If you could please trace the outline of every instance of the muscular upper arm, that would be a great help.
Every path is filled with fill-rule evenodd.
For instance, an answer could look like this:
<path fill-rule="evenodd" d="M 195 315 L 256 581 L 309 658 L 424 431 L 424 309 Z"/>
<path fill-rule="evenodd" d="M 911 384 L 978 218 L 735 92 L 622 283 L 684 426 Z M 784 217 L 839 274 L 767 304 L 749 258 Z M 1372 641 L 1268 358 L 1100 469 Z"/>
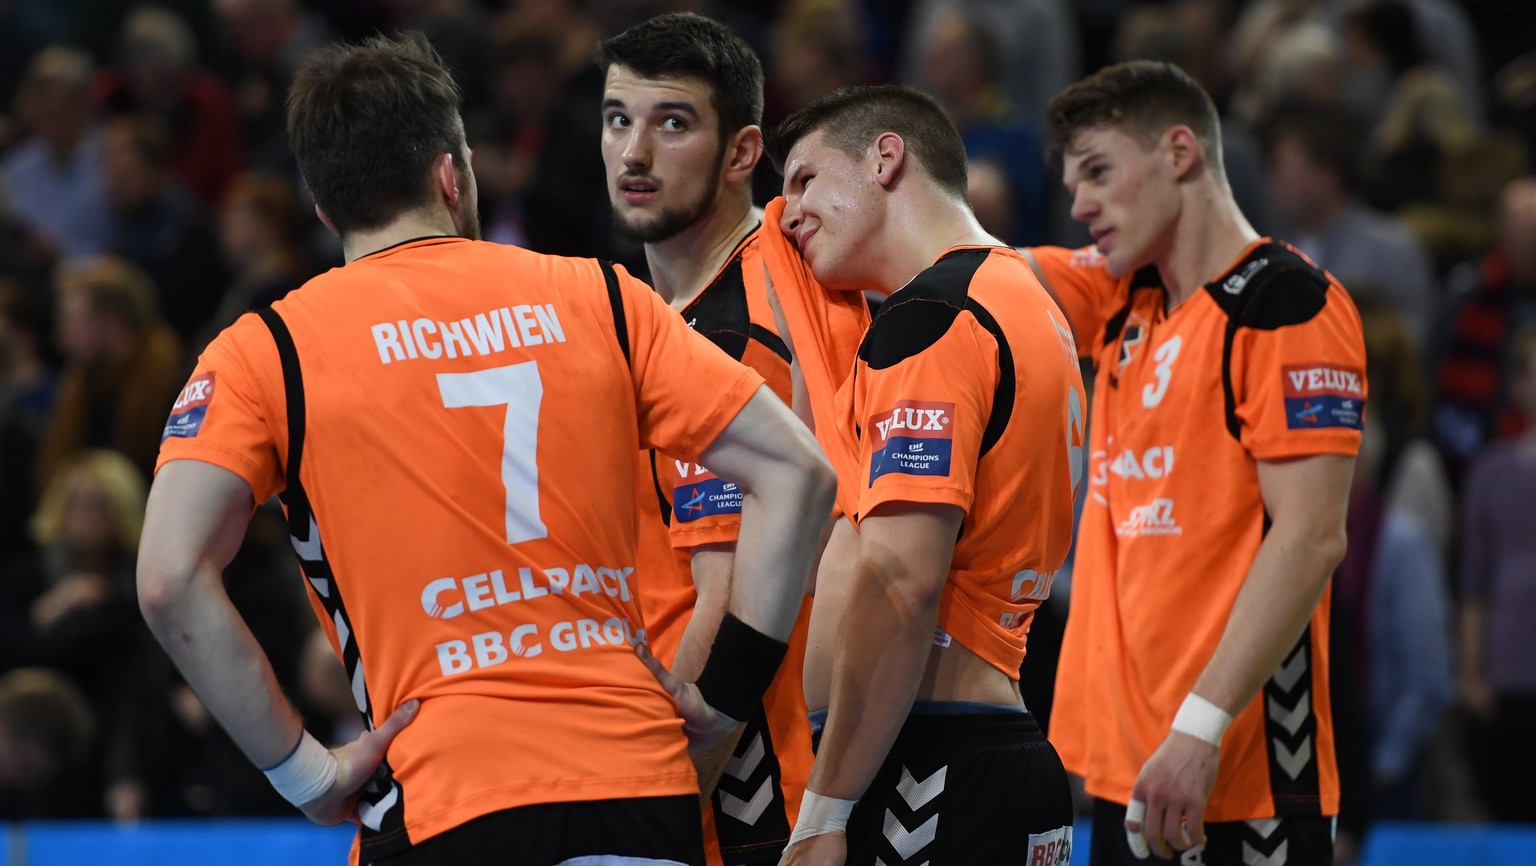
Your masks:
<path fill-rule="evenodd" d="M 808 469 L 830 482 L 831 468 L 810 430 L 796 419 L 788 408 L 763 384 L 701 455 L 701 462 L 717 475 L 738 482 L 749 492 L 757 485 L 773 479 L 773 474 L 789 467 Z"/>
<path fill-rule="evenodd" d="M 947 578 L 956 541 L 966 512 L 953 504 L 891 501 L 879 505 L 859 523 L 859 568 L 861 575 L 873 573 L 904 597 L 921 601 L 936 602 Z"/>
<path fill-rule="evenodd" d="M 138 591 L 142 607 L 148 612 L 170 602 L 190 583 L 203 563 L 210 563 L 221 569 L 232 559 L 240 547 L 254 504 L 250 485 L 236 473 L 200 460 L 183 459 L 167 462 L 157 474 L 148 499 L 138 558 Z"/>
<path fill-rule="evenodd" d="M 1266 460 L 1258 462 L 1258 480 L 1266 511 L 1273 524 L 1301 529 L 1321 543 L 1343 545 L 1344 528 L 1355 464 L 1355 457 L 1332 454 L 1322 454 L 1286 460 Z"/>

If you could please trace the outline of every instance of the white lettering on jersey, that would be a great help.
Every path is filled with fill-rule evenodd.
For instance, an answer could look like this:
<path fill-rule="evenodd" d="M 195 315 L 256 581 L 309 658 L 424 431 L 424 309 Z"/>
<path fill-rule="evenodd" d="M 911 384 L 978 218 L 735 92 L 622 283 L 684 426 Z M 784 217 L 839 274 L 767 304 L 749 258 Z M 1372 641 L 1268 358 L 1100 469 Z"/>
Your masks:
<path fill-rule="evenodd" d="M 1174 450 L 1172 446 L 1156 446 L 1146 450 L 1139 456 L 1133 451 L 1128 449 L 1107 464 L 1107 471 L 1120 477 L 1129 479 L 1162 478 L 1172 472 L 1174 460 Z M 1096 483 L 1107 483 L 1106 479 Z"/>
<path fill-rule="evenodd" d="M 1146 505 L 1138 506 L 1132 509 L 1130 516 L 1116 527 L 1116 535 L 1120 537 L 1155 536 L 1182 535 L 1182 529 L 1172 515 L 1175 500 L 1168 498 L 1159 498 Z"/>
<path fill-rule="evenodd" d="M 628 603 L 633 597 L 629 580 L 635 568 L 593 567 L 582 562 L 569 569 L 553 567 L 536 570 L 528 567 L 519 568 L 513 581 L 498 569 L 461 578 L 441 577 L 428 582 L 421 592 L 420 601 L 423 612 L 435 619 L 452 619 L 466 613 L 551 595 L 605 595 Z"/>
<path fill-rule="evenodd" d="M 903 407 L 892 410 L 890 417 L 876 423 L 881 439 L 887 439 L 893 430 L 933 431 L 945 430 L 945 425 L 949 420 L 942 409 L 935 409 Z"/>
<path fill-rule="evenodd" d="M 1364 396 L 1364 388 L 1357 373 L 1332 367 L 1317 367 L 1308 369 L 1288 369 L 1287 374 L 1294 389 L 1298 392 L 1336 392 Z"/>
<path fill-rule="evenodd" d="M 453 321 L 440 321 L 424 318 L 374 324 L 370 329 L 381 363 L 386 364 L 419 358 L 436 359 L 445 355 L 450 359 L 462 356 L 490 356 L 515 348 L 567 342 L 554 304 L 521 304 L 491 310 Z"/>

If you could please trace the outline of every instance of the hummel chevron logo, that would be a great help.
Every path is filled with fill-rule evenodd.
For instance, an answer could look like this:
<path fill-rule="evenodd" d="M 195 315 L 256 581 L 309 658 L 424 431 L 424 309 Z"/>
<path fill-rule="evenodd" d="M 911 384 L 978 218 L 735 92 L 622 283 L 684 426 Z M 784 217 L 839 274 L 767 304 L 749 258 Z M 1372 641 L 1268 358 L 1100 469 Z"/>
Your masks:
<path fill-rule="evenodd" d="M 772 778 L 766 778 L 753 796 L 750 801 L 745 801 L 723 790 L 718 790 L 721 808 L 724 813 L 750 826 L 756 824 L 773 800 Z"/>
<path fill-rule="evenodd" d="M 340 610 L 337 610 L 332 617 L 337 630 L 338 645 L 345 650 L 347 646 L 350 635 L 350 631 Z"/>
<path fill-rule="evenodd" d="M 1290 691 L 1294 688 L 1308 668 L 1306 647 L 1302 646 L 1292 658 L 1278 669 L 1273 676 L 1276 683 L 1285 691 Z"/>
<path fill-rule="evenodd" d="M 357 803 L 358 816 L 363 826 L 375 831 L 379 831 L 384 817 L 388 812 L 398 801 L 400 792 L 398 786 L 391 784 L 389 792 L 376 803 L 371 804 L 362 799 Z"/>
<path fill-rule="evenodd" d="M 1285 866 L 1288 855 L 1288 840 L 1281 842 L 1272 855 L 1265 856 L 1247 842 L 1243 842 L 1243 863 L 1247 866 Z"/>
<path fill-rule="evenodd" d="M 729 776 L 744 781 L 750 778 L 761 762 L 766 753 L 762 734 L 758 733 L 753 739 L 747 750 L 739 756 L 734 756 L 727 762 L 724 771 Z"/>
<path fill-rule="evenodd" d="M 323 559 L 324 553 L 317 525 L 311 513 L 308 536 L 308 540 L 303 541 L 290 536 L 291 543 L 300 559 L 309 562 L 316 562 Z"/>
<path fill-rule="evenodd" d="M 1278 818 L 1267 818 L 1263 819 L 1255 819 L 1245 822 L 1262 838 L 1268 839 L 1279 827 L 1282 821 Z"/>
<path fill-rule="evenodd" d="M 1293 752 L 1284 745 L 1279 739 L 1272 740 L 1275 751 L 1275 760 L 1293 781 L 1297 779 L 1312 757 L 1311 736 L 1303 739 L 1299 747 Z"/>
<path fill-rule="evenodd" d="M 921 783 L 917 782 L 908 769 L 903 766 L 902 776 L 896 789 L 911 810 L 915 811 L 930 802 L 939 794 L 943 792 L 947 773 L 947 765 L 942 767 Z"/>
<path fill-rule="evenodd" d="M 908 831 L 892 811 L 887 810 L 884 825 L 884 834 L 898 855 L 904 860 L 910 858 L 919 851 L 933 842 L 936 837 L 939 816 L 935 814 L 913 831 Z"/>
<path fill-rule="evenodd" d="M 1310 700 L 1308 694 L 1303 693 L 1296 707 L 1288 712 L 1273 696 L 1268 698 L 1268 710 L 1269 718 L 1284 727 L 1291 735 L 1295 735 L 1310 713 Z"/>

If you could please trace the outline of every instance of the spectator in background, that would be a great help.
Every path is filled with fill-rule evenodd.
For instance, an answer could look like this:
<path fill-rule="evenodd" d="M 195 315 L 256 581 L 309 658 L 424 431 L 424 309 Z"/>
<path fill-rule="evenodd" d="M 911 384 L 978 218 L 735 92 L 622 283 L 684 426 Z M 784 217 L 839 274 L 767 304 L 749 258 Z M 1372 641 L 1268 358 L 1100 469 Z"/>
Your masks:
<path fill-rule="evenodd" d="M 1001 64 L 998 47 L 984 20 L 957 10 L 944 10 L 934 17 L 922 52 L 921 67 L 929 91 L 939 102 L 960 133 L 968 159 L 986 159 L 1004 171 L 1013 209 L 1008 233 L 999 237 L 1014 245 L 1037 245 L 1047 242 L 1048 188 L 1041 127 L 1033 115 L 1020 112 L 1010 100 L 1000 78 Z"/>
<path fill-rule="evenodd" d="M 479 188 L 485 239 L 560 255 L 612 255 L 613 241 L 600 152 L 590 144 L 599 137 L 601 118 L 592 108 L 599 100 L 596 94 L 589 100 L 571 97 L 572 75 L 561 59 L 561 34 L 527 17 L 514 15 L 502 24 L 491 50 L 488 105 L 469 115 L 465 126 Z"/>
<path fill-rule="evenodd" d="M 389 0 L 398 9 L 397 26 L 401 29 L 419 30 L 424 33 L 463 90 L 464 104 L 476 107 L 483 102 L 485 95 L 491 39 L 495 31 L 492 18 L 484 3 L 474 0 Z"/>
<path fill-rule="evenodd" d="M 302 12 L 295 0 L 213 0 L 218 26 L 233 63 L 230 73 L 246 146 L 253 164 L 267 169 L 292 166 L 283 129 L 283 102 L 297 66 L 312 51 L 329 40 L 329 33 L 320 17 Z M 219 202 L 207 201 L 211 207 Z"/>
<path fill-rule="evenodd" d="M 45 341 L 42 324 L 36 311 L 20 288 L 11 281 L 0 279 L 0 570 L 30 546 L 25 531 L 26 520 L 35 505 L 34 487 L 31 475 L 55 397 L 57 380 L 42 354 Z"/>
<path fill-rule="evenodd" d="M 1001 91 L 1000 96 L 1026 117 L 1039 117 L 1051 97 L 1078 77 L 1080 62 L 1076 24 L 1068 0 L 914 0 L 909 15 L 900 73 L 902 81 L 932 93 L 938 85 L 929 75 L 925 56 L 932 41 L 945 26 L 945 19 L 957 15 L 978 21 L 995 42 L 995 81 Z"/>
<path fill-rule="evenodd" d="M 1523 324 L 1536 320 L 1536 176 L 1525 176 L 1510 182 L 1503 191 L 1498 245 L 1482 258 L 1471 286 L 1462 293 L 1448 318 L 1433 376 L 1436 401 L 1432 423 L 1434 436 L 1455 482 L 1459 483 L 1469 462 L 1493 439 L 1517 436 L 1533 420 L 1508 398 L 1506 360 L 1511 337 Z"/>
<path fill-rule="evenodd" d="M 115 451 L 95 450 L 75 454 L 49 482 L 31 526 L 40 551 L 32 565 L 7 587 L 6 609 L 26 611 L 22 626 L 28 638 L 32 663 L 44 664 L 63 673 L 81 689 L 101 723 L 104 741 L 98 768 L 105 778 L 117 779 L 131 773 L 136 753 L 130 738 L 144 697 L 134 685 L 137 672 L 153 664 L 147 630 L 136 608 L 134 590 L 134 562 L 143 521 L 147 487 L 141 470 Z M 101 787 L 98 783 L 96 811 L 102 810 Z"/>
<path fill-rule="evenodd" d="M 0 171 L 8 188 L 15 217 L 44 251 L 44 259 L 96 254 L 104 251 L 110 239 L 110 220 L 103 183 L 101 135 L 94 122 L 91 92 L 93 65 L 88 53 L 56 44 L 37 54 L 17 95 L 16 118 L 29 135 L 0 160 Z"/>
<path fill-rule="evenodd" d="M 98 789 L 93 783 L 90 759 L 94 753 L 98 723 L 83 695 L 67 678 L 47 668 L 35 667 L 9 671 L 0 677 L 0 819 L 90 817 L 99 814 Z"/>
<path fill-rule="evenodd" d="M 1366 286 L 1355 294 L 1365 337 L 1371 401 L 1348 512 L 1348 550 L 1335 575 L 1330 653 L 1335 678 L 1332 685 L 1341 782 L 1340 845 L 1355 849 L 1372 820 L 1428 818 L 1422 768 L 1424 750 L 1441 725 L 1455 693 L 1450 600 L 1445 561 L 1452 507 L 1449 487 L 1432 446 L 1423 437 L 1428 405 L 1411 335 L 1392 305 Z"/>
<path fill-rule="evenodd" d="M 1484 801 L 1496 821 L 1536 822 L 1536 791 L 1529 783 L 1536 770 L 1536 750 L 1530 749 L 1530 733 L 1536 729 L 1536 635 L 1536 541 L 1536 434 L 1495 444 L 1477 459 L 1469 475 L 1464 505 L 1465 528 L 1461 578 L 1463 602 L 1460 617 L 1462 697 L 1476 718 L 1471 747 Z M 1511 339 L 1509 357 L 1509 401 L 1528 417 L 1536 417 L 1536 326 L 1526 325 Z"/>
<path fill-rule="evenodd" d="M 867 83 L 870 76 L 871 62 L 866 36 L 867 31 L 858 8 L 848 0 L 788 0 L 775 23 L 766 79 L 764 127 L 770 127 L 791 113 L 832 92 L 853 85 Z"/>
<path fill-rule="evenodd" d="M 1377 284 L 1390 292 L 1390 302 L 1407 323 L 1418 347 L 1426 346 L 1437 303 L 1433 278 L 1422 245 L 1402 224 L 1364 205 L 1358 197 L 1359 126 L 1346 113 L 1323 106 L 1297 105 L 1281 108 L 1267 126 L 1271 189 L 1280 224 L 1277 235 L 1295 246 L 1346 285 Z"/>
<path fill-rule="evenodd" d="M 1015 220 L 1016 204 L 1007 170 L 994 159 L 985 158 L 969 160 L 967 174 L 967 198 L 978 221 L 988 234 L 1007 241 L 1016 235 Z"/>
<path fill-rule="evenodd" d="M 220 255 L 217 237 L 207 214 L 176 179 L 172 158 L 174 144 L 168 128 L 154 115 L 119 116 L 108 126 L 105 143 L 106 184 L 113 215 L 112 251 L 143 269 L 152 280 L 154 304 L 185 345 L 190 344 L 218 309 L 230 280 Z"/>
<path fill-rule="evenodd" d="M 283 179 L 269 174 L 246 173 L 236 178 L 219 216 L 219 246 L 233 276 L 219 308 L 192 347 L 194 355 L 214 336 L 247 311 L 260 309 L 281 298 L 314 273 L 300 239 L 298 206 L 293 191 Z"/>
<path fill-rule="evenodd" d="M 135 8 L 123 22 L 118 45 L 117 66 L 103 72 L 98 81 L 98 98 L 104 109 L 112 115 L 147 113 L 158 116 L 168 130 L 172 149 L 169 162 L 187 189 L 207 207 L 218 205 L 230 180 L 243 168 L 244 160 L 237 105 L 225 84 L 195 64 L 196 43 L 190 27 L 177 13 L 161 7 L 142 6 Z"/>
<path fill-rule="evenodd" d="M 141 271 L 119 258 L 101 257 L 62 267 L 57 280 L 58 309 L 57 342 L 66 362 L 37 467 L 39 485 L 46 486 L 58 470 L 80 449 L 112 448 L 121 452 L 147 476 L 154 462 L 166 419 L 183 375 L 180 343 L 154 310 L 152 285 Z"/>

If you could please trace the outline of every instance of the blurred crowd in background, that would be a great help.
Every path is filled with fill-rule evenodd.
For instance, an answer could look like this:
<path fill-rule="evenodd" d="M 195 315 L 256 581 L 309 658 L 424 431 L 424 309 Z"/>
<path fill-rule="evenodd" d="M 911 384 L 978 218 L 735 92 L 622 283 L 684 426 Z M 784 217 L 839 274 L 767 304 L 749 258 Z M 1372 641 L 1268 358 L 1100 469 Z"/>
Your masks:
<path fill-rule="evenodd" d="M 971 159 L 970 198 L 985 227 L 1013 245 L 1087 243 L 1042 152 L 1042 108 L 1058 89 L 1109 62 L 1142 57 L 1176 62 L 1197 78 L 1222 107 L 1227 168 L 1237 199 L 1260 232 L 1288 240 L 1336 275 L 1354 294 L 1365 323 L 1372 397 L 1349 525 L 1350 550 L 1334 581 L 1333 674 L 1347 841 L 1377 819 L 1536 820 L 1530 737 L 1536 718 L 1536 346 L 1536 3 L 1522 0 L 926 0 L 253 0 L 0 0 L 0 818 L 288 814 L 292 811 L 222 735 L 151 639 L 136 610 L 133 568 L 149 478 L 167 412 L 201 348 L 222 328 L 340 262 L 339 246 L 315 218 L 282 133 L 283 95 L 296 67 L 316 45 L 405 28 L 424 30 L 460 80 L 486 239 L 558 254 L 609 256 L 644 274 L 644 256 L 613 230 L 599 149 L 601 78 L 591 59 L 596 40 L 660 12 L 689 9 L 728 23 L 758 49 L 767 73 L 767 126 L 833 89 L 860 82 L 906 81 L 934 93 L 961 129 Z M 313 623 L 279 513 L 265 504 L 224 581 L 315 731 L 345 740 L 360 730 L 345 681 Z M 1025 663 L 1026 700 L 1046 717 L 1056 637 L 1067 600 L 1061 592 L 1042 616 Z M 756 190 L 764 201 L 778 190 L 778 177 L 761 165 Z"/>

